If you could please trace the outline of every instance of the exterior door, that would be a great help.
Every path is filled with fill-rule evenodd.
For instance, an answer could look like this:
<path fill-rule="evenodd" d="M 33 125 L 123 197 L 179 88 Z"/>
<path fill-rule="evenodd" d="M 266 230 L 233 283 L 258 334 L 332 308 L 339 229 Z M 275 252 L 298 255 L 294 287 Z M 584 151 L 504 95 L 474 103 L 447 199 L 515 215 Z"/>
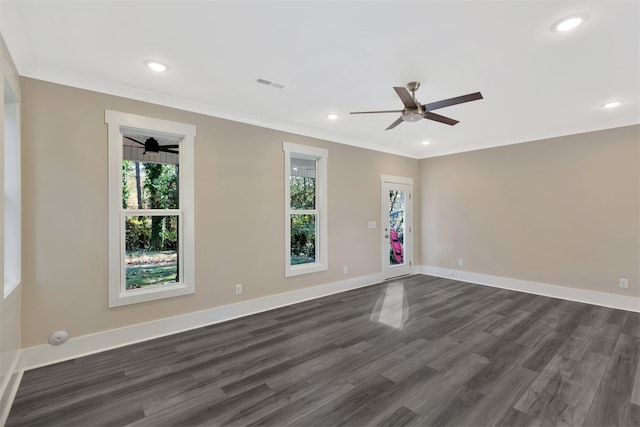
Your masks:
<path fill-rule="evenodd" d="M 381 179 L 382 196 L 381 239 L 382 261 L 382 270 L 386 279 L 410 274 L 412 265 L 412 216 L 413 182 L 412 178 L 395 177 L 383 175 Z"/>

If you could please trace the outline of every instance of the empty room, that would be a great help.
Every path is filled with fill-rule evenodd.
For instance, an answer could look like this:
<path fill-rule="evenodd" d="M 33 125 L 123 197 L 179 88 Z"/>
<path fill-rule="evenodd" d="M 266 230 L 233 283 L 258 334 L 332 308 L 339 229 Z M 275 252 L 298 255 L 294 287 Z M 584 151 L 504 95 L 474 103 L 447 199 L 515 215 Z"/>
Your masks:
<path fill-rule="evenodd" d="M 1 0 L 0 5 L 1 154 L 0 255 L 4 284 L 0 307 L 0 426 L 640 426 L 640 1 L 357 1 Z"/>

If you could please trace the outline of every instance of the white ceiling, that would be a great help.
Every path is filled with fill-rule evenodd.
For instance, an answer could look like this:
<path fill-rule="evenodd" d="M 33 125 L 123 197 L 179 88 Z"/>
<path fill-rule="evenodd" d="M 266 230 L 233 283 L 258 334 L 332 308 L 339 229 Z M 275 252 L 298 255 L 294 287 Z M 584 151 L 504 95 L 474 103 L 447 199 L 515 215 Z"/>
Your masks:
<path fill-rule="evenodd" d="M 439 2 L 361 1 L 231 1 L 59 1 L 3 0 L 0 29 L 21 75 L 151 102 L 344 143 L 420 158 L 639 123 L 640 2 L 636 1 Z M 349 111 L 401 109 L 401 102 L 392 88 L 414 80 L 423 84 L 416 95 L 421 104 L 481 90 L 485 99 L 437 110 L 441 114 L 461 121 L 452 127 L 428 120 L 402 124 L 393 130 L 384 131 L 400 114 L 349 115 Z M 568 34 L 549 30 L 556 20 L 573 13 L 589 13 L 587 22 Z M 166 62 L 171 68 L 163 74 L 152 73 L 143 63 L 150 59 Z M 283 90 L 255 83 L 258 77 L 286 85 Z M 615 98 L 623 105 L 610 111 L 600 105 Z M 335 122 L 325 119 L 330 111 L 341 115 Z M 420 144 L 426 138 L 432 142 L 427 147 Z"/>

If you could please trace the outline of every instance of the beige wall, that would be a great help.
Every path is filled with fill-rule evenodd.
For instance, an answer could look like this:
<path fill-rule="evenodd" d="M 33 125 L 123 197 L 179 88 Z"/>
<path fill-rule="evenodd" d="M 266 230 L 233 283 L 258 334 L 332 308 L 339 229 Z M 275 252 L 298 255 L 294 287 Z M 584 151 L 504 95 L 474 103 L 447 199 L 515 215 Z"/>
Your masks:
<path fill-rule="evenodd" d="M 640 297 L 640 227 L 640 125 L 620 128 L 421 160 L 420 167 L 422 234 L 421 239 L 421 263 L 425 265 L 629 296 Z M 617 280 L 622 277 L 629 279 L 629 289 L 619 289 Z M 464 258 L 464 267 L 456 265 L 459 258 Z"/>
<path fill-rule="evenodd" d="M 23 222 L 24 226 L 23 307 L 23 347 L 46 343 L 49 334 L 56 329 L 68 329 L 73 337 L 340 280 L 381 272 L 379 229 L 367 229 L 367 221 L 380 221 L 380 173 L 418 178 L 419 161 L 229 121 L 131 100 L 29 79 L 23 77 Z M 195 170 L 196 236 L 196 295 L 108 309 L 107 304 L 107 128 L 104 122 L 104 109 L 120 111 L 197 125 Z M 284 279 L 284 156 L 281 143 L 290 142 L 328 148 L 329 259 L 330 271 Z M 235 296 L 233 286 L 243 282 L 243 295 Z M 342 274 L 343 265 L 349 265 L 349 275 Z"/>
<path fill-rule="evenodd" d="M 419 161 L 64 86 L 23 78 L 23 286 L 22 347 L 44 344 L 52 330 L 65 329 L 78 336 L 307 287 L 380 272 L 379 229 L 367 229 L 367 221 L 380 221 L 380 174 L 397 175 L 415 178 L 416 212 L 414 260 L 421 264 L 624 295 L 640 296 L 639 276 L 640 126 L 635 126 L 465 153 Z M 105 108 L 196 125 L 196 295 L 108 309 L 107 302 L 107 132 L 104 117 Z M 283 141 L 323 147 L 329 149 L 329 271 L 284 279 Z M 629 278 L 629 290 L 621 290 L 616 286 L 619 277 Z M 233 284 L 244 283 L 244 294 L 235 296 Z M 464 258 L 465 266 L 457 267 L 457 258 Z M 341 273 L 344 265 L 349 266 L 349 275 Z"/>

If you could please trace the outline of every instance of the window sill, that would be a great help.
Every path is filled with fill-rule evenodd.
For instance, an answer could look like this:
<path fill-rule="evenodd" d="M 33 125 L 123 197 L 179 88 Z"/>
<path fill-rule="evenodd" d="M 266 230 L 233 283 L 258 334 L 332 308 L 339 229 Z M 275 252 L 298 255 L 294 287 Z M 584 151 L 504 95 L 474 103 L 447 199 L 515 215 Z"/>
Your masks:
<path fill-rule="evenodd" d="M 285 273 L 285 277 L 289 277 L 318 272 L 328 270 L 328 265 L 319 263 L 315 263 L 313 264 L 307 264 L 301 265 L 291 266 L 287 269 Z"/>
<path fill-rule="evenodd" d="M 121 292 L 117 295 L 110 295 L 109 308 L 127 305 L 168 298 L 196 293 L 195 292 L 194 284 L 189 285 L 182 283 L 177 283 L 170 285 L 166 285 L 144 289 L 137 289 Z"/>
<path fill-rule="evenodd" d="M 18 282 L 9 288 L 5 288 L 4 297 L 0 302 L 0 315 L 4 315 L 5 311 L 10 307 L 14 307 L 14 304 L 20 305 L 19 298 L 20 294 L 19 290 L 21 286 L 21 282 Z"/>
<path fill-rule="evenodd" d="M 4 298 L 5 300 L 9 298 L 12 293 L 19 287 L 20 283 L 21 282 L 9 283 L 5 282 L 4 285 Z"/>

